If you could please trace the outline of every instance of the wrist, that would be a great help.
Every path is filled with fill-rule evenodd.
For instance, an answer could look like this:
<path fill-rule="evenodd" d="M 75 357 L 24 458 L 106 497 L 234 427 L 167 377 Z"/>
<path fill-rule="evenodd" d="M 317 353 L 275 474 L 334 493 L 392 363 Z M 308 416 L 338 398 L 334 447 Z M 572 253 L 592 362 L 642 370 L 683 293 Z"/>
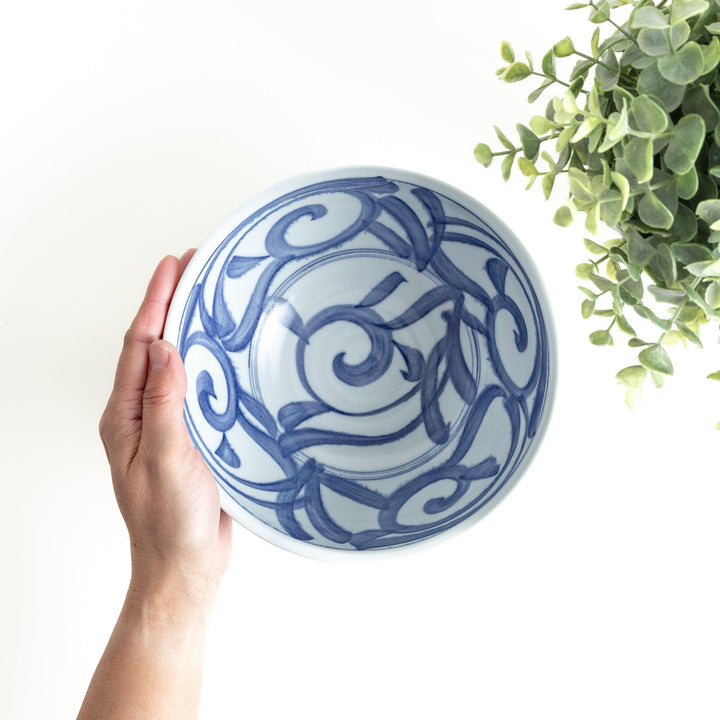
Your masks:
<path fill-rule="evenodd" d="M 168 624 L 177 623 L 187 625 L 201 626 L 205 624 L 214 603 L 217 588 L 216 584 L 204 579 L 190 576 L 180 571 L 163 569 L 157 570 L 133 568 L 125 604 L 131 609 L 149 618 L 164 622 Z"/>

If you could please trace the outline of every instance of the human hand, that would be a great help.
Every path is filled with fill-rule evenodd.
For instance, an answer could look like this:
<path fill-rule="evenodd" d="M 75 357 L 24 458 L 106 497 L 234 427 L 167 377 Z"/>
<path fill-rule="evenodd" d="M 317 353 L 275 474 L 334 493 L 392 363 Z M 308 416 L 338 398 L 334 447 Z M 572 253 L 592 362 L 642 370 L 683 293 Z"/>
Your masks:
<path fill-rule="evenodd" d="M 115 494 L 131 540 L 132 573 L 129 597 L 153 598 L 161 613 L 190 610 L 206 615 L 211 605 L 220 580 L 229 562 L 231 543 L 231 519 L 221 510 L 217 485 L 202 457 L 191 442 L 182 417 L 186 386 L 184 366 L 176 348 L 161 338 L 169 304 L 178 281 L 194 252 L 189 250 L 180 260 L 171 256 L 164 258 L 155 270 L 140 308 L 126 335 L 119 360 L 113 389 L 100 423 L 100 434 L 110 463 Z"/>

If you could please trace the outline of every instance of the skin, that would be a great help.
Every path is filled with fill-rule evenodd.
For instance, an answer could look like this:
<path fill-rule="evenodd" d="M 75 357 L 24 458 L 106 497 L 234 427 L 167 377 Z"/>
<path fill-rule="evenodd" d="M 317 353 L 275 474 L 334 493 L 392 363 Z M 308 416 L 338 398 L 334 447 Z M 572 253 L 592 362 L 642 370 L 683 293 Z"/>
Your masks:
<path fill-rule="evenodd" d="M 182 416 L 186 385 L 185 371 L 178 351 L 161 337 L 172 293 L 193 252 L 189 251 L 180 259 L 168 255 L 156 268 L 139 311 L 125 337 L 113 389 L 100 423 L 100 433 L 109 461 L 116 498 L 128 531 L 131 548 L 132 572 L 126 599 L 115 627 L 87 691 L 78 720 L 188 719 L 197 717 L 201 686 L 206 623 L 221 579 L 227 567 L 231 549 L 231 520 L 221 509 L 216 482 L 189 437 Z"/>

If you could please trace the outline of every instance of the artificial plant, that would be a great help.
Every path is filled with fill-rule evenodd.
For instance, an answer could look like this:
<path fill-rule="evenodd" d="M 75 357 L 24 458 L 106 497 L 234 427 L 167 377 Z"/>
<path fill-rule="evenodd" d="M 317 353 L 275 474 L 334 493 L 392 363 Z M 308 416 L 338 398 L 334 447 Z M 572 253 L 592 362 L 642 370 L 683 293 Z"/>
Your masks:
<path fill-rule="evenodd" d="M 528 188 L 538 185 L 549 199 L 563 176 L 567 197 L 553 217 L 558 225 L 569 226 L 580 213 L 591 237 L 584 240 L 590 259 L 576 268 L 582 282 L 581 314 L 596 321 L 589 340 L 596 345 L 612 345 L 621 333 L 638 352 L 637 363 L 619 370 L 616 379 L 626 387 L 626 404 L 634 406 L 648 377 L 659 387 L 674 368 L 665 347 L 678 343 L 702 346 L 700 326 L 720 318 L 720 0 L 602 0 L 572 4 L 570 10 L 587 9 L 594 28 L 587 52 L 581 52 L 569 36 L 554 44 L 537 67 L 529 53 L 519 60 L 508 41 L 500 45 L 504 65 L 497 73 L 507 83 L 541 79 L 527 100 L 534 104 L 552 87 L 558 91 L 542 112 L 516 127 L 517 143 L 496 126 L 498 150 L 479 142 L 474 157 L 486 167 L 498 161 L 506 181 L 515 167 L 528 179 Z M 596 234 L 603 225 L 613 229 L 616 236 L 602 242 Z M 574 60 L 563 75 L 557 66 Z M 720 371 L 707 377 L 720 380 Z"/>

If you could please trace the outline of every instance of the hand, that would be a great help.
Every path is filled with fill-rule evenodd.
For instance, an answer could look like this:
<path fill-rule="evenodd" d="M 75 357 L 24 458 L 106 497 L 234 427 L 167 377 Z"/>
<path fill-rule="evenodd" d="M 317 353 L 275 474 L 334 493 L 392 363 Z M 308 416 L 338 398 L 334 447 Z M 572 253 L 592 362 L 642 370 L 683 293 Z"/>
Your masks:
<path fill-rule="evenodd" d="M 185 371 L 177 350 L 168 342 L 160 340 L 169 304 L 178 281 L 193 253 L 189 250 L 180 260 L 169 255 L 160 262 L 149 284 L 144 300 L 126 336 L 118 364 L 114 387 L 100 423 L 100 433 L 110 464 L 116 498 L 127 527 L 131 543 L 132 573 L 129 597 L 154 598 L 161 613 L 189 609 L 206 614 L 211 606 L 221 577 L 229 562 L 231 543 L 231 519 L 221 510 L 217 485 L 202 457 L 191 442 L 182 417 L 186 385 Z"/>

